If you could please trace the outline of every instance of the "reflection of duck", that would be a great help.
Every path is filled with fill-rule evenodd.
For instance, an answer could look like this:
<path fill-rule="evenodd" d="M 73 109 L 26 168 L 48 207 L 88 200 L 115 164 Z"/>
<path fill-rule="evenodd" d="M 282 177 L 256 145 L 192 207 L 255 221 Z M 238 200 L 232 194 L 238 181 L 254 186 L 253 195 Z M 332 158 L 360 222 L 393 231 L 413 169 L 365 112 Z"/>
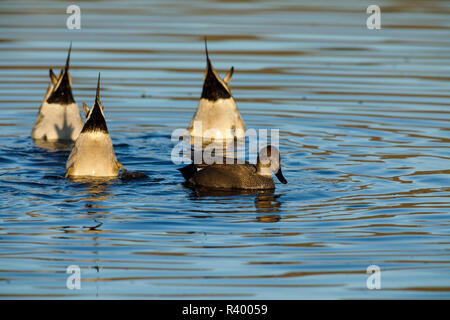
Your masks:
<path fill-rule="evenodd" d="M 71 48 L 70 46 L 65 67 L 57 77 L 50 68 L 50 75 L 51 83 L 47 91 L 41 106 L 39 112 L 32 130 L 31 136 L 35 141 L 38 146 L 46 147 L 46 144 L 40 143 L 41 140 L 54 142 L 63 141 L 74 141 L 78 136 L 83 126 L 83 121 L 77 104 L 74 100 L 72 93 L 72 80 L 69 71 L 69 64 Z M 49 148 L 57 147 L 57 144 L 54 145 L 50 144 Z"/>
<path fill-rule="evenodd" d="M 69 151 L 72 149 L 73 145 L 73 141 L 69 140 L 55 140 L 51 141 L 40 139 L 35 139 L 33 142 L 35 146 L 45 149 L 50 150 L 64 150 Z"/>
<path fill-rule="evenodd" d="M 214 69 L 209 58 L 205 40 L 205 46 L 207 62 L 207 66 L 205 71 L 203 89 L 196 113 L 191 121 L 188 129 L 191 139 L 199 137 L 201 141 L 216 140 L 227 140 L 237 138 L 243 138 L 245 133 L 245 126 L 230 90 L 229 85 L 234 70 L 233 66 L 222 80 Z"/>
<path fill-rule="evenodd" d="M 255 199 L 255 207 L 258 213 L 270 213 L 279 212 L 280 210 L 281 204 L 278 199 L 280 195 L 276 195 L 272 193 L 273 194 L 262 194 L 258 195 Z"/>
<path fill-rule="evenodd" d="M 267 223 L 279 222 L 281 219 L 280 215 L 263 215 L 265 216 L 260 216 L 256 217 L 256 221 L 258 222 Z"/>
<path fill-rule="evenodd" d="M 86 117 L 86 121 L 80 134 L 76 141 L 67 161 L 66 166 L 66 175 L 71 177 L 78 176 L 101 177 L 117 177 L 120 169 L 124 170 L 123 166 L 116 158 L 112 142 L 107 128 L 102 106 L 99 98 L 100 80 L 100 75 L 99 73 L 95 102 L 90 111 L 84 103 L 83 107 Z"/>
<path fill-rule="evenodd" d="M 195 199 L 203 197 L 220 197 L 243 196 L 241 195 L 248 196 L 255 195 L 258 197 L 262 195 L 269 195 L 267 196 L 273 195 L 275 189 L 264 189 L 260 190 L 256 189 L 218 189 L 196 188 L 192 188 L 192 199 Z"/>
<path fill-rule="evenodd" d="M 82 200 L 87 201 L 86 207 L 89 208 L 93 208 L 93 207 L 97 208 L 102 207 L 98 205 L 94 205 L 90 202 L 102 202 L 108 200 L 112 194 L 110 190 L 109 190 L 112 183 L 109 178 L 85 179 L 80 178 L 72 180 L 83 184 L 86 188 L 85 197 L 82 198 Z"/>
<path fill-rule="evenodd" d="M 264 214 L 264 215 L 256 217 L 256 221 L 265 223 L 272 222 L 279 222 L 281 219 L 281 215 L 277 214 L 280 210 L 281 204 L 278 199 L 280 195 L 269 194 L 264 195 L 258 195 L 255 199 L 255 205 L 256 211 L 260 214 Z"/>
<path fill-rule="evenodd" d="M 275 185 L 271 175 L 274 173 L 281 183 L 288 183 L 281 172 L 280 158 L 280 154 L 277 148 L 270 145 L 260 150 L 258 157 L 256 166 L 248 163 L 242 164 L 213 164 L 209 165 L 205 164 L 196 165 L 192 164 L 179 169 L 190 187 L 214 190 L 216 189 L 223 190 L 267 190 L 274 189 Z"/>

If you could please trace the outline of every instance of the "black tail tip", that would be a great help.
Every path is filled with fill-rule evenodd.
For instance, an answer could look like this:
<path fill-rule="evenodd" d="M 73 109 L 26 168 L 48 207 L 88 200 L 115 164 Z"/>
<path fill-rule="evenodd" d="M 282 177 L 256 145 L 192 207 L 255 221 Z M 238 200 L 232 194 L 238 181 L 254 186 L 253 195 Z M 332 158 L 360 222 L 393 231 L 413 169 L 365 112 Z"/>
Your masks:
<path fill-rule="evenodd" d="M 68 53 L 67 60 L 66 58 L 65 70 L 67 71 L 69 69 L 70 57 L 72 45 L 72 42 L 70 42 Z"/>
<path fill-rule="evenodd" d="M 96 100 L 99 100 L 100 84 L 100 72 L 99 72 L 97 85 L 96 94 Z"/>
<path fill-rule="evenodd" d="M 209 54 L 207 44 L 207 36 L 204 37 L 205 51 L 208 64 L 210 62 L 209 58 Z"/>

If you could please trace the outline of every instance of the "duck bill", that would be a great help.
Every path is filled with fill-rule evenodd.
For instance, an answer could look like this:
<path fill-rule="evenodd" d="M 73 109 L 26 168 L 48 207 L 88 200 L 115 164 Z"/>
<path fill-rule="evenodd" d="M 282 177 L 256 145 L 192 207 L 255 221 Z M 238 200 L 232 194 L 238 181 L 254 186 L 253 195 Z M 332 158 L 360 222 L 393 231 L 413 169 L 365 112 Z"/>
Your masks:
<path fill-rule="evenodd" d="M 275 175 L 281 183 L 286 184 L 287 184 L 287 181 L 283 175 L 282 172 L 281 168 L 280 168 Z"/>

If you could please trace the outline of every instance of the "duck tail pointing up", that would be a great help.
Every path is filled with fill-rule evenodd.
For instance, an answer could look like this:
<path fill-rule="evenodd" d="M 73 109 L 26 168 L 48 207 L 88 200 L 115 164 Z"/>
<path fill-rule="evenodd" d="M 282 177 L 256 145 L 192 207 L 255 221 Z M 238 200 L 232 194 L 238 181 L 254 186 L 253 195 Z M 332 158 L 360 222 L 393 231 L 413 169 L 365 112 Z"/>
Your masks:
<path fill-rule="evenodd" d="M 99 98 L 100 86 L 100 74 L 99 72 L 98 79 L 98 80 L 96 92 L 96 98 L 95 96 L 96 102 L 99 102 Z"/>
<path fill-rule="evenodd" d="M 72 42 L 70 42 L 70 44 L 68 54 L 66 61 L 65 67 L 65 71 L 67 72 L 69 68 L 70 57 L 72 45 Z"/>
<path fill-rule="evenodd" d="M 207 38 L 205 35 L 204 39 L 205 47 L 205 52 L 207 61 L 207 65 L 210 66 L 211 62 L 210 62 L 208 50 L 207 45 Z"/>

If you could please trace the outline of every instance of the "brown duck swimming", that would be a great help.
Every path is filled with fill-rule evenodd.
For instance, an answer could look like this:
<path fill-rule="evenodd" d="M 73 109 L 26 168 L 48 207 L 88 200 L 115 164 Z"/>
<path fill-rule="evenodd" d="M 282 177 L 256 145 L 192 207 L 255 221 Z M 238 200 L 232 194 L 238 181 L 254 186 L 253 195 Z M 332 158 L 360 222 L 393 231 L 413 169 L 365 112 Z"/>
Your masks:
<path fill-rule="evenodd" d="M 256 166 L 248 163 L 240 164 L 217 164 L 191 164 L 178 170 L 183 174 L 189 186 L 197 188 L 220 190 L 263 190 L 274 189 L 275 185 L 271 174 L 275 174 L 278 179 L 281 183 L 286 184 L 287 182 L 282 173 L 280 161 L 280 154 L 277 148 L 270 145 L 260 150 L 258 157 Z"/>

